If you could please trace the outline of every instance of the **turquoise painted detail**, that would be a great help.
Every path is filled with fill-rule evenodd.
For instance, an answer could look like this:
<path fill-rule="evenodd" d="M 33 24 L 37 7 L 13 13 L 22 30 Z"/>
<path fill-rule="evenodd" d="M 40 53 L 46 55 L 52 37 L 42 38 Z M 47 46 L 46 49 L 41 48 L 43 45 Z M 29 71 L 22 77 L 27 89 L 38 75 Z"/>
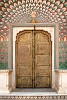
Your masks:
<path fill-rule="evenodd" d="M 18 0 L 13 0 L 13 2 L 16 2 Z"/>
<path fill-rule="evenodd" d="M 59 68 L 62 69 L 67 69 L 67 42 L 65 42 L 61 41 L 59 44 Z"/>
<path fill-rule="evenodd" d="M 60 3 L 64 3 L 64 0 L 60 0 Z"/>
<path fill-rule="evenodd" d="M 4 63 L 0 62 L 0 70 L 3 69 L 8 69 L 8 63 Z"/>
<path fill-rule="evenodd" d="M 6 41 L 2 41 L 4 42 L 0 41 L 0 69 L 7 69 L 8 67 L 8 42 Z"/>
<path fill-rule="evenodd" d="M 8 0 L 4 0 L 4 2 L 8 2 Z"/>
<path fill-rule="evenodd" d="M 67 4 L 64 4 L 65 7 L 67 7 Z"/>
<path fill-rule="evenodd" d="M 67 69 L 67 62 L 66 60 L 63 64 L 63 62 L 59 62 L 59 66 L 61 67 L 58 68 L 63 69 Z"/>

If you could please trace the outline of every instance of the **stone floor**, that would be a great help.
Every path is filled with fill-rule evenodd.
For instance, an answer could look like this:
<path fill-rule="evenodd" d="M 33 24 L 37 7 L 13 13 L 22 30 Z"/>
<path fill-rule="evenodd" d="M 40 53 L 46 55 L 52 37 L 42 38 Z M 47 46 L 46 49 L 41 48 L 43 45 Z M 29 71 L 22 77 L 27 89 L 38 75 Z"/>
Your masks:
<path fill-rule="evenodd" d="M 4 93 L 6 94 L 2 93 L 0 95 L 0 100 L 67 100 L 67 95 L 63 94 L 57 94 L 55 90 L 48 88 L 44 88 L 46 89 L 16 89 L 10 93 L 8 94 Z"/>
<path fill-rule="evenodd" d="M 16 94 L 19 95 L 17 94 L 24 96 L 41 96 L 53 94 L 57 94 L 56 91 L 50 88 L 44 88 L 46 89 L 42 88 L 37 89 L 33 88 L 34 89 L 29 88 L 31 89 L 14 89 L 16 90 L 12 91 L 12 94 Z"/>

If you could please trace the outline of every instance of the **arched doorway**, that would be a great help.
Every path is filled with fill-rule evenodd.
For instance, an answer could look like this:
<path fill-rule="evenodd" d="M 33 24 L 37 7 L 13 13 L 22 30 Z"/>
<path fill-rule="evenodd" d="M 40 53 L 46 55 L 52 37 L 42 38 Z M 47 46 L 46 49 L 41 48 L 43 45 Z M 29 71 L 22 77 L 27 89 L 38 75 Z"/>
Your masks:
<path fill-rule="evenodd" d="M 48 32 L 41 30 L 24 30 L 26 31 L 22 31 L 17 34 L 16 41 L 16 87 L 27 88 L 32 88 L 51 87 L 52 79 L 52 72 L 51 57 L 51 36 Z"/>

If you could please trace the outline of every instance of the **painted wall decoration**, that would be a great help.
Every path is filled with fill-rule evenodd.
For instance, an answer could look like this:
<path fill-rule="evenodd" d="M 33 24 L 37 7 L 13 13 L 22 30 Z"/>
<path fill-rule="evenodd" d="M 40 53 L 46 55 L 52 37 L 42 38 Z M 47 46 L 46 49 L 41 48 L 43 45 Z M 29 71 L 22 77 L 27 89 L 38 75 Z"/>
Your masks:
<path fill-rule="evenodd" d="M 8 64 L 7 60 L 8 58 L 8 45 L 9 37 L 8 39 L 9 35 L 9 24 L 12 23 L 19 23 L 17 22 L 24 23 L 30 23 L 32 19 L 32 18 L 31 14 L 33 10 L 34 12 L 35 10 L 36 14 L 35 20 L 39 23 L 59 23 L 59 50 L 59 68 L 63 69 L 67 69 L 67 0 L 0 0 L 0 69 L 7 68 Z M 5 48 L 5 53 L 4 51 Z"/>
<path fill-rule="evenodd" d="M 61 41 L 63 42 L 59 42 L 59 68 L 62 69 L 67 69 L 67 42 Z"/>
<path fill-rule="evenodd" d="M 7 46 L 8 42 L 6 41 L 0 41 L 0 69 L 7 69 L 8 67 L 8 44 Z"/>

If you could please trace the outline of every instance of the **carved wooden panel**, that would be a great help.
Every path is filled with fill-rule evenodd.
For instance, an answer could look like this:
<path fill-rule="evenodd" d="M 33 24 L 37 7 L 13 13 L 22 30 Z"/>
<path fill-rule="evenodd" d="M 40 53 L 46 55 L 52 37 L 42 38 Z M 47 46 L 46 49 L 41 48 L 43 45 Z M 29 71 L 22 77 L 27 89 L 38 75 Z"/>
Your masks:
<path fill-rule="evenodd" d="M 26 87 L 32 87 L 32 34 L 31 33 L 33 32 L 29 31 L 25 31 L 20 33 L 19 33 L 17 37 L 17 41 L 16 42 L 17 46 L 16 50 L 17 49 L 16 55 L 17 59 L 16 57 L 17 60 L 16 65 L 16 86 L 19 87 L 23 87 L 21 88 Z"/>
<path fill-rule="evenodd" d="M 50 63 L 50 59 L 49 55 L 43 55 L 40 54 L 36 55 L 36 60 L 35 58 L 36 65 L 49 65 Z"/>
<path fill-rule="evenodd" d="M 28 44 L 25 43 L 25 45 L 22 41 L 21 43 L 18 43 L 18 52 L 21 56 L 21 54 L 25 55 L 29 55 L 31 52 L 31 44 L 29 43 L 30 44 L 26 43 Z M 21 52 L 19 52 L 20 50 Z M 21 50 L 22 48 L 22 51 Z"/>
<path fill-rule="evenodd" d="M 51 85 L 51 69 L 52 71 L 51 66 L 51 38 L 49 33 L 44 31 L 33 31 L 29 30 L 31 31 L 25 31 L 21 32 L 17 35 L 16 46 L 16 86 L 19 87 L 23 88 L 24 87 L 30 88 L 31 87 L 35 88 L 42 87 L 50 87 Z"/>
<path fill-rule="evenodd" d="M 51 85 L 51 44 L 50 37 L 47 33 L 47 32 L 40 31 L 36 31 L 35 34 L 35 87 L 50 87 Z"/>
<path fill-rule="evenodd" d="M 49 42 L 41 42 L 43 43 L 40 42 L 36 44 L 36 54 L 45 54 L 45 55 L 50 53 L 49 48 L 50 50 L 50 48 L 49 44 L 50 46 Z"/>
<path fill-rule="evenodd" d="M 39 88 L 43 87 L 42 88 L 46 87 L 50 87 L 50 77 L 48 76 L 36 76 L 35 85 L 35 87 Z"/>
<path fill-rule="evenodd" d="M 17 76 L 17 87 L 22 88 L 28 88 L 32 87 L 32 77 L 28 76 L 23 76 L 25 77 L 21 76 Z"/>
<path fill-rule="evenodd" d="M 48 32 L 40 31 L 35 31 L 36 35 L 36 38 L 38 42 L 47 42 L 51 39 L 50 38 L 47 33 Z M 38 33 L 39 33 L 39 34 L 38 35 Z"/>
<path fill-rule="evenodd" d="M 49 67 L 50 66 L 36 66 L 36 76 L 41 76 L 50 75 L 49 71 L 51 71 Z"/>

